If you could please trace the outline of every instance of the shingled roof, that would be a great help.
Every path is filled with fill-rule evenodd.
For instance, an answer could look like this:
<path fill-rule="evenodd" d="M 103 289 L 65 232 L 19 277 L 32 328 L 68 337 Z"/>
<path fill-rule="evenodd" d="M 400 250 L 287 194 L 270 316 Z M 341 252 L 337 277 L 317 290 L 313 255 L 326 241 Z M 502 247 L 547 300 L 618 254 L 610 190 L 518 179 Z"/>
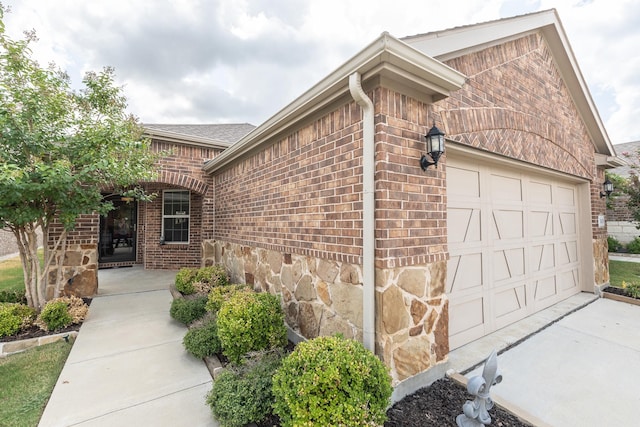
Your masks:
<path fill-rule="evenodd" d="M 621 158 L 627 165 L 617 167 L 609 170 L 609 172 L 625 177 L 629 176 L 631 171 L 635 169 L 630 165 L 635 165 L 635 168 L 640 167 L 640 141 L 633 142 L 629 142 L 615 145 L 615 149 L 619 158 Z"/>
<path fill-rule="evenodd" d="M 209 142 L 213 145 L 224 145 L 228 146 L 239 140 L 253 130 L 255 126 L 248 123 L 234 123 L 232 124 L 143 124 L 148 134 L 153 137 L 162 137 L 173 136 L 186 142 L 190 140 L 200 144 Z"/>

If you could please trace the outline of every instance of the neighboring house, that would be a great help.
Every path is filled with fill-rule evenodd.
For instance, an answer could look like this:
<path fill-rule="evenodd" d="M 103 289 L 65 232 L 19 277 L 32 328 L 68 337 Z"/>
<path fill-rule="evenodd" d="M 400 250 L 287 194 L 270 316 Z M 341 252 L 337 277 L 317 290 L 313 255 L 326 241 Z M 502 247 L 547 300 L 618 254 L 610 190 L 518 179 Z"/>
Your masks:
<path fill-rule="evenodd" d="M 637 227 L 633 219 L 633 215 L 628 207 L 628 197 L 624 195 L 620 195 L 611 199 L 606 212 L 607 229 L 608 235 L 615 238 L 621 243 L 626 244 L 640 236 L 640 231 Z M 628 164 L 609 170 L 609 172 L 623 177 L 628 178 L 633 170 L 632 166 L 636 167 L 640 166 L 639 154 L 640 146 L 640 141 L 619 144 L 615 144 L 615 148 L 617 152 Z"/>
<path fill-rule="evenodd" d="M 605 200 L 599 197 L 606 169 L 619 164 L 555 10 L 409 37 L 401 41 L 385 33 L 266 122 L 233 141 L 210 136 L 195 138 L 188 127 L 146 126 L 157 150 L 173 148 L 175 154 L 159 163 L 160 179 L 148 187 L 161 193 L 155 202 L 139 204 L 137 217 L 117 236 L 137 248 L 135 261 L 151 268 L 223 264 L 234 280 L 281 295 L 288 325 L 305 338 L 338 333 L 361 340 L 389 366 L 394 385 L 417 386 L 420 378 L 443 374 L 449 351 L 580 292 L 596 292 L 609 281 L 606 230 L 597 219 L 605 214 Z M 98 267 L 98 218 L 89 218 L 93 225 L 77 233 L 74 249 L 85 266 Z M 426 150 L 425 136 L 434 123 L 446 134 L 446 152 L 437 166 L 422 170 L 419 160 Z M 96 270 L 68 264 L 66 275 L 94 277 Z"/>

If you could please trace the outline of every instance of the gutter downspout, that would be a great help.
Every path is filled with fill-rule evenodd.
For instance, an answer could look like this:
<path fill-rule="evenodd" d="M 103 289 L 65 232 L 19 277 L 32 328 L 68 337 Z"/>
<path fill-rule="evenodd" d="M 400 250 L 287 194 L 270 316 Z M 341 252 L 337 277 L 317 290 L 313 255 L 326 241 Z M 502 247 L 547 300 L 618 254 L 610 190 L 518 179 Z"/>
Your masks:
<path fill-rule="evenodd" d="M 361 84 L 361 76 L 357 71 L 349 76 L 349 89 L 352 96 L 357 103 L 363 110 L 363 345 L 375 354 L 375 155 L 374 132 L 374 108 L 373 103 L 363 90 Z"/>

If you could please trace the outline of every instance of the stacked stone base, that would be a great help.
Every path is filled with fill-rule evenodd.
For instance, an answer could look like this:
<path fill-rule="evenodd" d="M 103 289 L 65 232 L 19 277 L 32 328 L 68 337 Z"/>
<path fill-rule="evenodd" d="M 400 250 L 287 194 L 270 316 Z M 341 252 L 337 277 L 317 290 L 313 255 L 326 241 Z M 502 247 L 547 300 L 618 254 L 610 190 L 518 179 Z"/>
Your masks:
<path fill-rule="evenodd" d="M 228 242 L 211 240 L 203 243 L 203 265 L 223 265 L 229 274 L 232 282 L 251 284 L 256 290 L 280 295 L 289 327 L 307 339 L 339 333 L 346 337 L 362 341 L 363 329 L 363 286 L 361 266 L 303 255 L 285 253 L 261 248 L 244 246 Z M 445 360 L 448 352 L 448 301 L 444 293 L 445 261 L 423 266 L 415 266 L 390 269 L 376 269 L 376 352 L 390 369 L 394 384 L 420 373 Z"/>

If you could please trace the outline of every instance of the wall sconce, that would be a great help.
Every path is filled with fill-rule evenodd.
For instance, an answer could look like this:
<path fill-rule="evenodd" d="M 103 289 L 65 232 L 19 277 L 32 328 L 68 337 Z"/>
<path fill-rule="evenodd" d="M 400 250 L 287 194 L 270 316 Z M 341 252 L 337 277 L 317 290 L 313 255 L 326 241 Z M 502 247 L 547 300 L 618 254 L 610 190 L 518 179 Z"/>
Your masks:
<path fill-rule="evenodd" d="M 427 157 L 423 154 L 420 160 L 420 164 L 423 171 L 427 170 L 428 166 L 433 165 L 437 168 L 437 164 L 440 156 L 444 153 L 445 146 L 444 137 L 445 134 L 436 127 L 434 122 L 432 127 L 425 136 L 427 147 L 427 155 L 429 155 L 433 161 L 429 161 Z"/>
<path fill-rule="evenodd" d="M 607 177 L 606 179 L 602 185 L 603 185 L 603 191 L 600 192 L 600 198 L 609 197 L 613 191 L 614 187 L 613 188 L 613 184 Z"/>

